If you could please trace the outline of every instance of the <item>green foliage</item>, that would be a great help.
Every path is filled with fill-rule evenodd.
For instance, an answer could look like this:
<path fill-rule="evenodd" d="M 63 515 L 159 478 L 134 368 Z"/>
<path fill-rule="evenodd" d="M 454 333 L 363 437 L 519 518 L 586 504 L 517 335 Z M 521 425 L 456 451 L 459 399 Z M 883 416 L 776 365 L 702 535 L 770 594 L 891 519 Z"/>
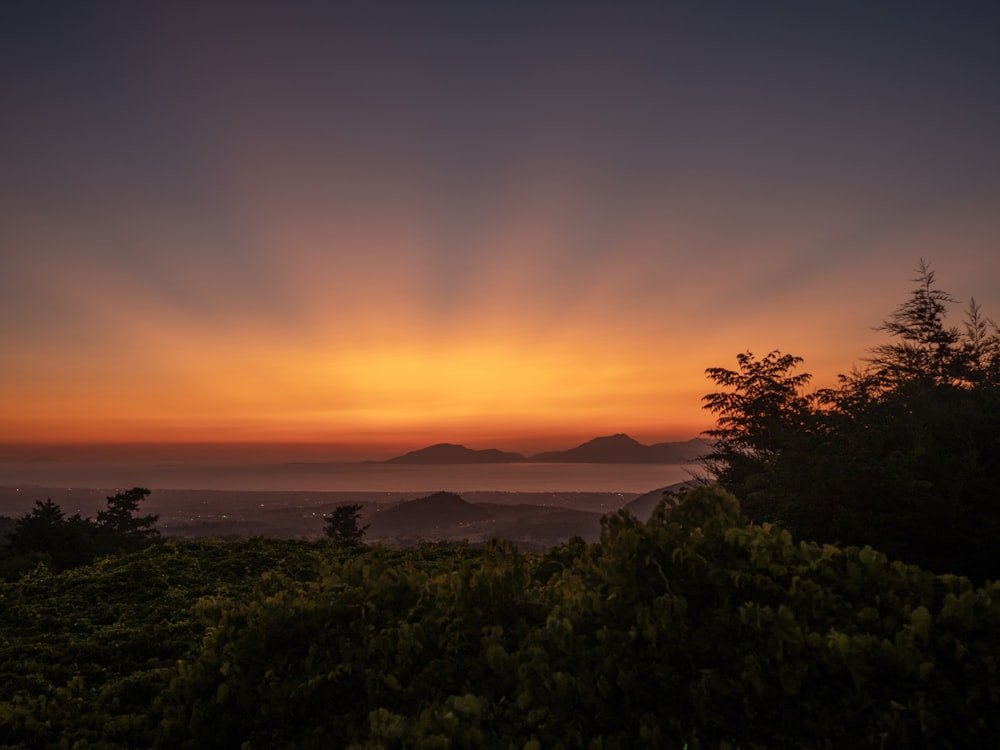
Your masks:
<path fill-rule="evenodd" d="M 844 549 L 796 541 L 781 527 L 748 525 L 733 495 L 704 486 L 661 504 L 647 524 L 621 512 L 605 519 L 599 544 L 572 541 L 543 555 L 524 554 L 505 541 L 477 550 L 464 545 L 428 545 L 407 550 L 283 540 L 169 542 L 55 575 L 42 568 L 0 589 L 0 746 L 15 748 L 471 748 L 990 748 L 1000 734 L 1000 583 L 976 588 L 965 577 L 939 576 L 893 561 L 869 547 Z"/>
<path fill-rule="evenodd" d="M 233 544 L 209 540 L 166 543 L 55 574 L 43 566 L 0 589 L 0 747 L 25 748 L 90 747 L 115 748 L 151 747 L 159 731 L 151 708 L 176 675 L 178 661 L 195 653 L 210 626 L 217 602 L 246 600 L 266 570 L 293 580 L 317 576 L 319 545 L 300 542 L 252 539 Z"/>
<path fill-rule="evenodd" d="M 921 261 L 917 289 L 881 328 L 894 338 L 874 348 L 867 368 L 841 377 L 839 387 L 803 394 L 809 376 L 791 374 L 801 359 L 775 352 L 758 361 L 749 353 L 738 355 L 739 370 L 712 368 L 706 372 L 724 390 L 705 397 L 706 407 L 718 416 L 716 427 L 708 433 L 717 442 L 704 463 L 710 474 L 741 498 L 747 516 L 759 522 L 777 522 L 808 539 L 842 544 L 873 545 L 889 554 L 940 572 L 959 572 L 981 580 L 1000 577 L 1000 555 L 995 541 L 1000 533 L 1000 507 L 993 498 L 1000 483 L 1000 333 L 972 302 L 963 331 L 946 325 L 945 312 L 950 296 L 936 288 L 933 272 Z"/>

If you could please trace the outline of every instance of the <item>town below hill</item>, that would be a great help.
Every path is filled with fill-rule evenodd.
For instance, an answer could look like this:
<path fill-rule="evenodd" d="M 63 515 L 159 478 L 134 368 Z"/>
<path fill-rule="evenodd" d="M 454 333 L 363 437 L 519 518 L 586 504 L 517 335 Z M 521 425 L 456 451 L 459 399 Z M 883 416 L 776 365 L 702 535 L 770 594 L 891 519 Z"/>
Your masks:
<path fill-rule="evenodd" d="M 619 434 L 595 438 L 571 449 L 559 451 L 549 451 L 530 456 L 496 449 L 471 449 L 461 445 L 442 443 L 430 446 L 388 459 L 383 463 L 398 464 L 470 464 L 534 462 L 539 463 L 604 463 L 627 464 L 680 464 L 693 462 L 708 452 L 710 446 L 708 442 L 699 438 L 677 442 L 667 442 L 645 445 L 625 434 Z"/>

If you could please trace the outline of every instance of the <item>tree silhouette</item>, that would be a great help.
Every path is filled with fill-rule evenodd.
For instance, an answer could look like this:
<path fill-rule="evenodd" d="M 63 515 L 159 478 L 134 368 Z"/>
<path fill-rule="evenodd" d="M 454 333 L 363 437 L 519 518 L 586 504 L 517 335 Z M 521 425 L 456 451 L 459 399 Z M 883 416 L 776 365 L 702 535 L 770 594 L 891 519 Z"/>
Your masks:
<path fill-rule="evenodd" d="M 88 563 L 99 551 L 94 537 L 92 524 L 78 514 L 67 518 L 59 505 L 48 499 L 44 501 L 36 501 L 32 511 L 17 519 L 14 529 L 7 541 L 11 551 L 25 560 L 29 568 L 35 562 L 44 562 L 58 571 Z"/>
<path fill-rule="evenodd" d="M 961 335 L 959 329 L 944 324 L 948 305 L 957 302 L 949 294 L 936 286 L 935 274 L 925 260 L 921 259 L 916 270 L 918 275 L 913 281 L 918 285 L 907 299 L 875 330 L 888 332 L 894 340 L 875 347 L 868 361 L 874 366 L 876 373 L 891 385 L 915 379 L 922 379 L 937 384 L 951 383 L 959 373 L 959 350 L 957 346 Z"/>
<path fill-rule="evenodd" d="M 106 498 L 107 506 L 105 510 L 98 513 L 96 520 L 96 526 L 99 532 L 126 549 L 138 549 L 159 538 L 161 533 L 153 527 L 158 519 L 158 515 L 136 516 L 139 504 L 152 492 L 148 489 L 136 487 L 129 490 L 120 492 Z"/>
<path fill-rule="evenodd" d="M 754 515 L 759 500 L 770 509 L 765 515 L 771 521 L 782 517 L 775 512 L 773 493 L 760 491 L 761 481 L 801 438 L 802 434 L 811 432 L 810 424 L 815 421 L 811 397 L 802 395 L 801 390 L 811 379 L 810 374 L 793 372 L 802 361 L 800 357 L 773 351 L 759 360 L 750 351 L 737 355 L 738 369 L 708 368 L 705 373 L 718 385 L 729 389 L 704 396 L 705 408 L 717 416 L 716 427 L 705 432 L 713 440 L 712 451 L 699 460 L 717 480 L 740 496 L 749 514 Z"/>
<path fill-rule="evenodd" d="M 159 540 L 160 534 L 153 526 L 158 519 L 157 515 L 135 516 L 139 503 L 150 494 L 150 490 L 137 487 L 108 497 L 106 509 L 98 513 L 96 520 L 82 518 L 78 513 L 69 518 L 53 500 L 36 501 L 34 509 L 16 520 L 4 546 L 0 550 L 0 567 L 4 578 L 15 577 L 42 562 L 58 571 L 86 564 L 98 557 L 124 551 L 129 552 L 141 549 Z"/>
<path fill-rule="evenodd" d="M 8 542 L 14 547 L 20 549 L 39 549 L 41 545 L 48 544 L 65 522 L 65 515 L 60 506 L 49 498 L 45 501 L 36 500 L 34 508 L 27 514 L 17 519 L 15 528 Z"/>
<path fill-rule="evenodd" d="M 362 506 L 358 504 L 344 504 L 336 507 L 330 515 L 326 517 L 326 526 L 324 532 L 327 537 L 339 543 L 359 543 L 370 525 L 359 526 L 360 514 Z"/>
<path fill-rule="evenodd" d="M 1000 506 L 995 499 L 1000 476 L 1000 339 L 996 325 L 972 302 L 963 330 L 947 325 L 945 312 L 952 296 L 937 288 L 933 271 L 921 260 L 916 289 L 877 330 L 888 332 L 890 340 L 869 350 L 868 366 L 841 377 L 839 386 L 804 395 L 799 392 L 809 376 L 792 373 L 800 358 L 774 351 L 760 361 L 748 353 L 738 355 L 738 369 L 710 368 L 705 372 L 722 390 L 704 397 L 706 407 L 716 415 L 716 426 L 706 433 L 715 440 L 712 451 L 701 461 L 710 475 L 739 497 L 747 515 L 756 522 L 778 522 L 806 539 L 861 546 L 869 544 L 892 556 L 940 572 L 960 572 L 980 580 L 1000 574 Z"/>

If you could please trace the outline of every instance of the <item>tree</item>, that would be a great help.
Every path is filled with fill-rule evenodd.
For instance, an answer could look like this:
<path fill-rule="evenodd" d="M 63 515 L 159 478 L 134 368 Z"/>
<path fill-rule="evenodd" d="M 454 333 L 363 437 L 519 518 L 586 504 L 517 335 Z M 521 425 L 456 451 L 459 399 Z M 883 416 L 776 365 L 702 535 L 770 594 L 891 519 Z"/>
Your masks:
<path fill-rule="evenodd" d="M 961 343 L 962 373 L 963 383 L 973 386 L 991 381 L 995 383 L 1000 381 L 1000 329 L 994 321 L 984 316 L 974 298 L 971 298 L 964 322 L 964 330 Z"/>
<path fill-rule="evenodd" d="M 776 462 L 787 456 L 792 446 L 817 427 L 811 398 L 800 392 L 812 377 L 807 373 L 792 373 L 803 359 L 774 350 L 758 361 L 750 351 L 737 355 L 738 370 L 731 370 L 719 367 L 708 368 L 705 373 L 720 386 L 731 390 L 715 392 L 704 397 L 705 408 L 717 415 L 716 427 L 705 432 L 713 441 L 712 450 L 700 461 L 720 483 L 740 496 L 749 515 L 754 518 L 758 511 L 765 511 L 761 520 L 776 520 L 778 498 L 774 492 L 775 484 L 768 478 L 773 474 Z"/>
<path fill-rule="evenodd" d="M 51 500 L 37 501 L 32 511 L 17 519 L 3 551 L 3 576 L 15 577 L 43 562 L 58 571 L 87 564 L 97 557 L 123 551 L 135 551 L 159 540 L 159 531 L 152 527 L 158 519 L 158 515 L 135 516 L 139 503 L 150 494 L 150 490 L 138 487 L 107 497 L 107 508 L 99 512 L 96 520 L 85 519 L 78 514 L 67 518 L 60 506 Z"/>
<path fill-rule="evenodd" d="M 702 463 L 721 485 L 738 496 L 751 520 L 782 523 L 799 536 L 822 542 L 873 546 L 892 556 L 941 572 L 960 572 L 979 580 L 1000 575 L 1000 506 L 995 499 L 1000 473 L 1000 332 L 973 301 L 963 331 L 946 324 L 946 308 L 952 296 L 937 288 L 932 270 L 921 260 L 916 290 L 878 329 L 890 333 L 891 340 L 871 349 L 867 367 L 840 378 L 840 385 L 808 395 L 800 393 L 809 376 L 792 374 L 802 359 L 774 352 L 757 361 L 750 352 L 738 356 L 739 369 L 711 368 L 705 372 L 724 390 L 705 396 L 706 407 L 716 415 L 716 426 L 706 434 L 716 442 Z"/>
<path fill-rule="evenodd" d="M 160 538 L 159 530 L 153 528 L 158 519 L 158 515 L 135 516 L 139 505 L 151 492 L 148 488 L 135 487 L 129 490 L 120 492 L 106 498 L 107 508 L 97 514 L 96 527 L 111 544 L 129 550 L 141 548 Z"/>
<path fill-rule="evenodd" d="M 44 501 L 36 501 L 32 511 L 18 518 L 13 531 L 8 538 L 8 544 L 11 551 L 24 562 L 24 568 L 31 568 L 38 562 L 44 562 L 56 570 L 60 570 L 88 563 L 98 553 L 92 523 L 78 514 L 67 518 L 59 505 L 48 499 Z"/>
<path fill-rule="evenodd" d="M 49 498 L 45 501 L 36 500 L 34 508 L 28 513 L 18 518 L 13 532 L 9 538 L 9 542 L 13 548 L 27 551 L 41 549 L 48 545 L 61 526 L 65 524 L 65 515 L 60 506 Z"/>
<path fill-rule="evenodd" d="M 359 543 L 370 525 L 359 526 L 360 514 L 362 506 L 358 504 L 344 504 L 336 507 L 330 515 L 326 517 L 325 535 L 338 543 Z"/>
<path fill-rule="evenodd" d="M 956 301 L 946 292 L 936 287 L 935 274 L 926 261 L 920 259 L 914 281 L 918 285 L 912 292 L 909 299 L 899 306 L 876 330 L 888 332 L 895 340 L 875 347 L 869 360 L 876 370 L 890 385 L 915 379 L 926 380 L 935 384 L 951 383 L 959 373 L 959 351 L 957 347 L 961 334 L 957 328 L 944 325 L 948 305 Z"/>
<path fill-rule="evenodd" d="M 17 522 L 14 518 L 6 516 L 0 516 L 0 546 L 7 543 L 7 541 L 10 535 L 14 531 Z"/>

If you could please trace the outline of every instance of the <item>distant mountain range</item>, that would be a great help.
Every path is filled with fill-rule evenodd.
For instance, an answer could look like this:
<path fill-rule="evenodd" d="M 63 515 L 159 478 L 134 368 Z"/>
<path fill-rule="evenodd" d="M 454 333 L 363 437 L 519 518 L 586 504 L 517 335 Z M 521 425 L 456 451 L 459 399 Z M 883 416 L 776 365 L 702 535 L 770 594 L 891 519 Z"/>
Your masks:
<path fill-rule="evenodd" d="M 681 442 L 667 442 L 650 445 L 645 445 L 624 434 L 620 433 L 610 436 L 598 437 L 569 450 L 546 452 L 532 456 L 529 460 L 536 462 L 609 463 L 652 463 L 673 464 L 690 462 L 705 454 L 709 447 L 706 442 L 698 438 Z"/>
<path fill-rule="evenodd" d="M 710 445 L 700 438 L 677 442 L 668 442 L 645 445 L 624 434 L 619 434 L 595 438 L 571 449 L 560 451 L 549 451 L 528 457 L 521 454 L 493 449 L 478 450 L 448 443 L 441 443 L 417 450 L 389 459 L 384 463 L 405 464 L 468 464 L 534 462 L 561 463 L 604 463 L 675 464 L 692 462 L 707 452 Z"/>
<path fill-rule="evenodd" d="M 407 464 L 455 464 L 478 463 L 502 463 L 523 462 L 527 460 L 523 455 L 517 453 L 501 451 L 496 449 L 474 450 L 461 445 L 446 443 L 440 443 L 396 457 L 389 459 L 384 463 Z"/>

